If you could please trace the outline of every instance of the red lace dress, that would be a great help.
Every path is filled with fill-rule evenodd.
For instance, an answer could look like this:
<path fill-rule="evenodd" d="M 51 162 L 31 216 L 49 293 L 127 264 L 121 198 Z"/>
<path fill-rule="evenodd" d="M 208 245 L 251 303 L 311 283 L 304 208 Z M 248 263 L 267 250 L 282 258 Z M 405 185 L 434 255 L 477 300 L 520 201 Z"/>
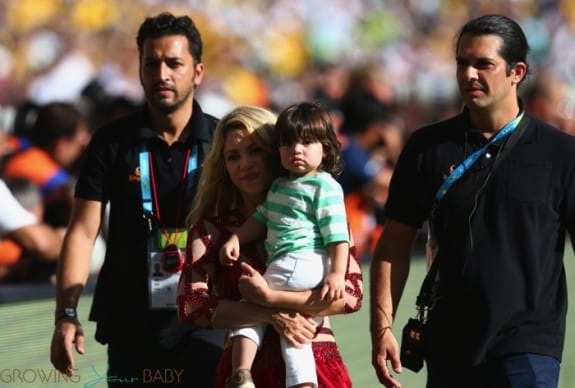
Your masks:
<path fill-rule="evenodd" d="M 220 265 L 218 259 L 219 243 L 229 236 L 226 227 L 237 227 L 245 221 L 239 213 L 233 213 L 226 216 L 198 222 L 190 229 L 187 252 L 189 258 L 182 272 L 178 293 L 179 320 L 185 324 L 204 328 L 211 327 L 211 318 L 220 300 L 239 300 L 241 296 L 237 287 L 241 271 L 238 266 L 226 267 Z M 312 344 L 315 358 L 319 387 L 332 388 L 343 388 L 352 386 L 348 372 L 343 362 L 330 327 L 329 318 L 325 317 L 323 325 Z M 270 388 L 285 388 L 285 368 L 281 354 L 279 336 L 270 324 L 267 329 L 264 339 L 255 359 L 252 369 L 252 375 L 256 386 Z M 358 262 L 352 246 L 346 277 L 345 307 L 342 313 L 351 313 L 360 310 L 363 295 L 361 267 Z M 240 261 L 244 261 L 263 272 L 266 254 L 262 243 L 242 246 Z M 231 347 L 227 346 L 217 368 L 216 387 L 224 387 L 226 378 L 231 374 Z"/>

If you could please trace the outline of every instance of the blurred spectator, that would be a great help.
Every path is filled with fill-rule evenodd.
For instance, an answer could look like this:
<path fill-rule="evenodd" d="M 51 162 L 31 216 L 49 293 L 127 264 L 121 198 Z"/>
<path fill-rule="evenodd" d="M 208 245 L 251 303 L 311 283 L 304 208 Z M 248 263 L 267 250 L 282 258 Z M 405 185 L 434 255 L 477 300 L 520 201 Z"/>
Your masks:
<path fill-rule="evenodd" d="M 31 146 L 29 138 L 33 124 L 37 117 L 38 106 L 28 101 L 17 106 L 3 106 L 0 111 L 1 119 L 0 127 L 4 130 L 5 144 L 4 148 L 0 150 L 0 154 L 4 160 L 16 152 L 24 150 Z"/>
<path fill-rule="evenodd" d="M 100 80 L 94 79 L 82 90 L 81 99 L 83 106 L 89 125 L 90 134 L 98 128 L 115 119 L 133 112 L 143 104 L 143 101 L 136 102 L 123 95 L 115 95 L 107 93 Z"/>
<path fill-rule="evenodd" d="M 40 188 L 32 181 L 26 178 L 3 178 L 4 182 L 9 189 L 11 193 L 25 209 L 32 214 L 39 220 L 43 219 L 44 208 Z"/>
<path fill-rule="evenodd" d="M 348 94 L 362 91 L 372 96 L 383 105 L 388 107 L 393 105 L 395 97 L 393 88 L 387 75 L 384 67 L 375 63 L 369 63 L 358 66 L 350 72 L 348 84 L 346 89 Z"/>
<path fill-rule="evenodd" d="M 26 178 L 37 184 L 41 190 L 45 206 L 44 220 L 54 226 L 67 226 L 73 197 L 73 175 L 74 169 L 89 139 L 88 123 L 85 117 L 73 104 L 65 102 L 53 102 L 40 107 L 34 124 L 30 132 L 31 147 L 15 153 L 6 160 L 3 169 L 4 176 Z"/>
<path fill-rule="evenodd" d="M 0 283 L 45 282 L 55 282 L 55 274 L 58 256 L 54 256 L 51 248 L 45 251 L 32 249 L 28 250 L 25 246 L 21 245 L 12 237 L 0 238 Z M 7 178 L 4 182 L 13 196 L 23 208 L 34 216 L 36 220 L 42 220 L 44 211 L 44 205 L 39 187 L 33 182 L 25 178 Z M 96 240 L 92 257 L 89 273 L 94 276 L 98 274 L 104 259 L 106 242 L 100 234 Z M 53 243 L 55 247 L 60 247 L 65 233 L 65 228 L 61 227 L 52 229 L 57 235 Z M 46 236 L 53 238 L 53 233 L 46 228 Z"/>
<path fill-rule="evenodd" d="M 318 101 L 329 110 L 335 130 L 339 133 L 341 129 L 343 118 L 339 105 L 341 99 L 347 88 L 350 72 L 347 67 L 335 64 L 318 64 L 312 72 L 311 70 L 309 76 L 314 78 L 313 86 L 311 90 L 312 99 Z"/>
<path fill-rule="evenodd" d="M 28 98 L 38 104 L 47 104 L 56 101 L 63 101 L 72 102 L 77 101 L 84 86 L 95 76 L 96 70 L 92 60 L 84 48 L 88 46 L 91 42 L 85 42 L 84 46 L 79 43 L 69 44 L 63 39 L 59 42 L 62 47 L 52 45 L 56 59 L 48 68 L 44 73 L 40 74 L 30 82 L 27 93 Z M 36 51 L 45 52 L 49 47 L 39 46 Z M 72 40 L 70 35 L 68 40 Z"/>
<path fill-rule="evenodd" d="M 343 116 L 343 122 L 340 137 L 342 144 L 342 152 L 341 156 L 344 163 L 344 169 L 339 180 L 344 190 L 346 206 L 350 227 L 356 239 L 356 244 L 359 254 L 370 251 L 372 245 L 381 231 L 382 222 L 378 222 L 377 211 L 385 204 L 389 182 L 394 164 L 403 144 L 403 135 L 402 130 L 392 119 L 389 109 L 377 98 L 369 92 L 362 90 L 351 90 L 342 98 L 340 109 Z"/>
<path fill-rule="evenodd" d="M 47 262 L 55 263 L 59 256 L 63 240 L 64 232 L 60 230 L 40 222 L 36 216 L 25 209 L 12 194 L 3 180 L 0 180 L 0 238 L 6 238 L 12 240 L 21 249 L 22 253 L 33 255 Z M 11 281 L 17 272 L 13 267 L 20 258 L 20 256 L 7 256 L 0 261 L 0 282 Z"/>
<path fill-rule="evenodd" d="M 575 96 L 570 88 L 566 78 L 552 69 L 541 70 L 530 83 L 524 97 L 526 111 L 536 117 L 546 122 L 559 128 L 564 132 L 575 135 Z"/>
<path fill-rule="evenodd" d="M 14 197 L 20 204 L 25 209 L 33 215 L 39 220 L 43 218 L 43 206 L 41 194 L 39 189 L 32 181 L 22 178 L 10 178 L 4 180 L 4 182 Z M 9 238 L 2 238 L 0 241 L 0 263 L 3 265 L 9 265 L 17 263 L 21 258 L 23 251 L 22 247 L 13 240 Z"/>
<path fill-rule="evenodd" d="M 19 244 L 12 236 L 5 237 L 0 239 L 0 283 L 35 282 L 46 282 L 53 279 L 56 269 L 56 264 L 64 233 L 64 228 L 54 229 L 58 236 L 54 243 L 55 245 L 45 252 L 34 250 L 26 250 L 24 246 Z M 43 205 L 41 193 L 37 185 L 33 182 L 24 178 L 13 178 L 6 179 L 4 183 L 12 195 L 24 209 L 34 216 L 36 220 L 41 220 L 43 216 Z"/>
<path fill-rule="evenodd" d="M 144 16 L 166 9 L 196 15 L 201 30 L 205 31 L 206 49 L 204 62 L 210 71 L 205 74 L 202 88 L 197 91 L 197 98 L 206 112 L 218 116 L 238 103 L 252 102 L 275 109 L 303 100 L 319 100 L 331 110 L 334 123 L 339 128 L 344 117 L 335 106 L 348 82 L 366 88 L 387 106 L 393 106 L 402 127 L 410 131 L 424 123 L 439 121 L 459 110 L 457 87 L 451 75 L 454 70 L 452 37 L 459 22 L 480 14 L 497 12 L 511 14 L 528 30 L 532 54 L 532 68 L 559 69 L 561 77 L 545 75 L 534 83 L 532 113 L 561 127 L 565 132 L 572 133 L 575 107 L 569 96 L 558 104 L 548 103 L 555 95 L 575 88 L 575 53 L 564 49 L 575 44 L 575 2 L 568 0 L 479 1 L 475 0 L 456 1 L 440 0 L 427 2 L 292 0 L 226 2 L 212 1 L 135 0 L 129 2 L 118 0 L 63 1 L 59 0 L 3 0 L 0 6 L 0 106 L 15 107 L 17 115 L 9 148 L 17 150 L 28 146 L 18 132 L 29 130 L 38 105 L 59 99 L 75 103 L 87 102 L 86 111 L 92 129 L 132 108 L 124 103 L 139 105 L 143 97 L 138 74 L 138 62 L 134 61 L 133 32 Z M 100 93 L 98 101 L 91 100 L 91 92 Z M 96 82 L 99 90 L 91 90 Z"/>

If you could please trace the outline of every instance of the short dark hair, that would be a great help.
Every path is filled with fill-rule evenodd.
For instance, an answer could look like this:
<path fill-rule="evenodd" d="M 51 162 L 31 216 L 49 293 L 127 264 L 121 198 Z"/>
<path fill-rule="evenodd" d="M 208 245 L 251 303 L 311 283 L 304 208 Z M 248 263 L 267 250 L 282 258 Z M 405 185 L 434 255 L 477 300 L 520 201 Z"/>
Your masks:
<path fill-rule="evenodd" d="M 346 93 L 340 100 L 340 110 L 343 116 L 342 132 L 348 134 L 358 134 L 365 133 L 371 124 L 382 122 L 388 122 L 390 119 L 390 109 L 369 91 L 354 89 Z"/>
<path fill-rule="evenodd" d="M 530 50 L 527 39 L 522 29 L 518 23 L 508 17 L 498 14 L 487 14 L 471 20 L 462 27 L 458 35 L 456 45 L 456 50 L 458 49 L 461 38 L 465 35 L 477 36 L 484 35 L 495 35 L 500 37 L 503 42 L 499 50 L 499 54 L 507 63 L 508 73 L 514 65 L 519 62 L 524 62 L 527 66 L 527 74 L 529 71 L 529 66 L 527 60 L 527 56 Z"/>
<path fill-rule="evenodd" d="M 32 128 L 29 141 L 41 148 L 47 149 L 55 144 L 58 139 L 62 138 L 71 139 L 76 135 L 79 125 L 84 122 L 87 124 L 87 118 L 75 104 L 68 102 L 59 102 L 58 101 L 48 103 L 39 107 L 36 120 Z"/>
<path fill-rule="evenodd" d="M 324 157 L 320 167 L 321 170 L 330 173 L 335 179 L 339 176 L 344 168 L 340 158 L 341 145 L 337 138 L 331 117 L 327 109 L 314 102 L 301 102 L 289 106 L 282 111 L 279 115 L 276 124 L 277 145 L 290 144 L 296 141 L 306 140 L 317 141 L 321 142 L 324 152 Z"/>
<path fill-rule="evenodd" d="M 175 16 L 168 12 L 163 12 L 155 16 L 146 18 L 139 28 L 137 36 L 137 43 L 140 59 L 142 56 L 144 42 L 148 39 L 158 38 L 166 36 L 177 35 L 184 35 L 188 40 L 188 45 L 189 51 L 196 63 L 202 63 L 202 55 L 203 45 L 201 35 L 191 18 L 186 15 L 180 16 Z"/>

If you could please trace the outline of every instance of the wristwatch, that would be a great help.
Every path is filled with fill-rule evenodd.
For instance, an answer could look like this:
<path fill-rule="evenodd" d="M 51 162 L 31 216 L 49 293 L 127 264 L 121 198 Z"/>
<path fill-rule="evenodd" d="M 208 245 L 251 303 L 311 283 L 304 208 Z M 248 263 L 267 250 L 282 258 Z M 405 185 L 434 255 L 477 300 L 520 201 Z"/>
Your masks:
<path fill-rule="evenodd" d="M 65 318 L 71 318 L 75 319 L 78 315 L 77 312 L 75 308 L 68 307 L 61 310 L 57 310 L 55 313 L 55 321 L 57 322 L 62 319 Z"/>

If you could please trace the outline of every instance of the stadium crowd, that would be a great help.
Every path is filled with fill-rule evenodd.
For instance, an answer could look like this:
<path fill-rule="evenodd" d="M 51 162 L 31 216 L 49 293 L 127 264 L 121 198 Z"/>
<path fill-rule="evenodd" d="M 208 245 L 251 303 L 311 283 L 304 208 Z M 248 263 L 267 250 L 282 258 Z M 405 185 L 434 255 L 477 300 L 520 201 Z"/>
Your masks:
<path fill-rule="evenodd" d="M 494 12 L 506 14 L 521 22 L 531 45 L 531 73 L 521 91 L 527 111 L 575 135 L 575 54 L 564 48 L 575 46 L 575 2 L 567 0 L 436 0 L 432 1 L 352 0 L 253 0 L 249 1 L 151 0 L 7 0 L 0 3 L 0 176 L 14 192 L 26 190 L 43 206 L 37 217 L 55 228 L 65 228 L 76 169 L 91 133 L 108 120 L 141 105 L 143 97 L 139 77 L 134 31 L 145 16 L 164 10 L 192 16 L 204 36 L 206 73 L 197 97 L 206 112 L 219 117 L 238 105 L 255 105 L 278 110 L 294 102 L 313 99 L 329 107 L 340 136 L 346 169 L 341 179 L 346 195 L 346 205 L 360 254 L 367 256 L 381 231 L 382 217 L 380 210 L 386 199 L 388 182 L 396 159 L 408 134 L 422 124 L 440 120 L 460 109 L 453 60 L 453 41 L 458 27 L 471 17 Z M 56 262 L 42 262 L 4 238 L 0 252 L 0 282 L 49 281 Z M 98 249 L 92 270 L 96 275 L 102 254 Z M 105 245 L 105 229 L 100 242 Z"/>

